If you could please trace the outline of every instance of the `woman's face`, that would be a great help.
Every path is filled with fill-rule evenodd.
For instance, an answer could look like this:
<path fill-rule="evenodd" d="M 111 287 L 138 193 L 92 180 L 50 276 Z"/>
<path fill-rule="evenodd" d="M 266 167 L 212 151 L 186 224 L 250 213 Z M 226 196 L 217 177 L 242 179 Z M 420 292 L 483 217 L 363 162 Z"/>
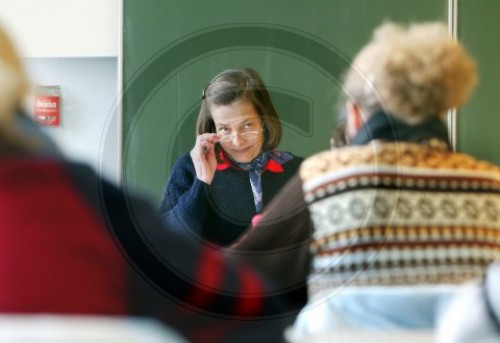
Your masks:
<path fill-rule="evenodd" d="M 210 112 L 216 128 L 216 132 L 220 137 L 220 144 L 224 151 L 234 160 L 238 162 L 250 162 L 256 157 L 261 154 L 264 142 L 264 135 L 262 122 L 258 113 L 251 102 L 244 100 L 237 100 L 228 105 L 210 105 Z"/>

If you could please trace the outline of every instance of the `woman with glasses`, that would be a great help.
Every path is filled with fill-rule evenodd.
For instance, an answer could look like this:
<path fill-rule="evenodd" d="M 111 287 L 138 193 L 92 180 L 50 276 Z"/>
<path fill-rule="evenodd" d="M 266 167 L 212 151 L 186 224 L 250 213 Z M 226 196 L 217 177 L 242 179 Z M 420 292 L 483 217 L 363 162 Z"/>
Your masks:
<path fill-rule="evenodd" d="M 191 152 L 180 157 L 174 166 L 166 186 L 160 209 L 160 214 L 169 227 L 174 227 L 181 232 L 195 232 L 196 236 L 218 245 L 227 245 L 235 241 L 277 192 L 296 171 L 303 159 L 290 153 L 276 150 L 282 135 L 282 128 L 278 116 L 265 85 L 258 74 L 252 68 L 226 70 L 214 77 L 203 90 L 202 101 L 196 128 L 197 136 L 195 144 Z"/>

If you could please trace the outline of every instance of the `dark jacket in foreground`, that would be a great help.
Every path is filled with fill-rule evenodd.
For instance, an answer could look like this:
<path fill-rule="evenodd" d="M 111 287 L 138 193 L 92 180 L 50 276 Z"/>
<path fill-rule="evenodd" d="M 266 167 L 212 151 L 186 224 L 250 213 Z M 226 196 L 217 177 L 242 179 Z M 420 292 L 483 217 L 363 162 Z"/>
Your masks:
<path fill-rule="evenodd" d="M 45 157 L 13 157 L 1 159 L 0 168 L 0 313 L 32 314 L 36 313 L 151 316 L 161 320 L 194 342 L 247 341 L 280 341 L 285 323 L 280 319 L 266 317 L 281 314 L 278 296 L 262 297 L 261 292 L 266 292 L 267 286 L 255 272 L 245 265 L 234 260 L 225 258 L 216 250 L 189 240 L 171 230 L 165 230 L 150 206 L 137 198 L 127 195 L 109 183 L 97 177 L 90 168 Z"/>

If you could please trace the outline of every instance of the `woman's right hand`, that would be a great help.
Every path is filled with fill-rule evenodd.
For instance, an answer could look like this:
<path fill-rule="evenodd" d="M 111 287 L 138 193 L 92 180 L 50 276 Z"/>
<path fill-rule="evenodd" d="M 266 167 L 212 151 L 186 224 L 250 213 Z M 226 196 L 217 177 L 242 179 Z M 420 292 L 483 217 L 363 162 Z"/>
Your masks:
<path fill-rule="evenodd" d="M 219 140 L 219 136 L 214 133 L 206 133 L 201 135 L 197 136 L 196 142 L 194 147 L 190 152 L 191 157 L 196 171 L 197 178 L 207 184 L 211 184 L 216 170 L 217 162 L 215 151 L 215 145 Z"/>

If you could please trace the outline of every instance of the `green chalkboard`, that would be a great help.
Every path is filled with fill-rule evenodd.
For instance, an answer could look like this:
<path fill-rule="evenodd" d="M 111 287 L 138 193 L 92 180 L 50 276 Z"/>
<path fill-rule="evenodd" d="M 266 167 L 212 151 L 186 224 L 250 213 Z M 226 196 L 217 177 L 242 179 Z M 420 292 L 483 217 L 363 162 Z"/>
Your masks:
<path fill-rule="evenodd" d="M 498 22 L 500 22 L 500 0 L 462 0 L 459 2 L 458 33 L 460 38 L 471 53 L 477 60 L 480 80 L 478 86 L 469 103 L 457 114 L 457 150 L 500 165 L 500 112 L 498 104 L 500 96 L 500 39 Z"/>
<path fill-rule="evenodd" d="M 200 102 L 201 91 L 209 80 L 223 69 L 249 66 L 257 70 L 268 86 L 284 127 L 284 136 L 280 148 L 305 156 L 327 148 L 337 113 L 341 76 L 353 56 L 370 37 L 373 29 L 385 20 L 401 21 L 447 20 L 447 0 L 318 0 L 314 1 L 292 0 L 260 0 L 244 1 L 224 0 L 204 1 L 192 0 L 132 1 L 124 1 L 123 110 L 123 154 L 122 179 L 125 187 L 143 190 L 157 204 L 173 163 L 179 155 L 189 151 L 194 143 L 194 124 Z"/>

